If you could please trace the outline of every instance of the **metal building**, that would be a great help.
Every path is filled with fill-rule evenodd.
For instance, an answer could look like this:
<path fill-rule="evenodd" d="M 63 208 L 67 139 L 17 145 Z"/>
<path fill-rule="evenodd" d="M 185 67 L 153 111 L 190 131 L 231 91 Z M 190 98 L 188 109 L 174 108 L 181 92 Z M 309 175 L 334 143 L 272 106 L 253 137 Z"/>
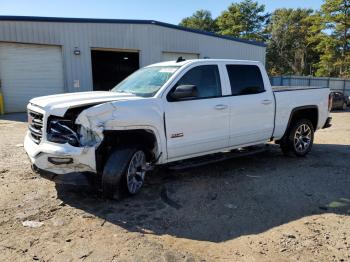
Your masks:
<path fill-rule="evenodd" d="M 33 97 L 58 93 L 69 92 L 99 90 L 109 90 L 127 76 L 139 68 L 160 61 L 174 60 L 180 56 L 186 59 L 201 58 L 226 58 L 256 60 L 265 63 L 265 57 L 266 47 L 264 43 L 221 36 L 206 32 L 194 30 L 155 21 L 145 20 L 82 19 L 74 18 L 59 18 L 0 16 L 0 73 L 1 87 L 5 102 L 5 112 L 19 112 L 24 111 L 29 99 Z"/>

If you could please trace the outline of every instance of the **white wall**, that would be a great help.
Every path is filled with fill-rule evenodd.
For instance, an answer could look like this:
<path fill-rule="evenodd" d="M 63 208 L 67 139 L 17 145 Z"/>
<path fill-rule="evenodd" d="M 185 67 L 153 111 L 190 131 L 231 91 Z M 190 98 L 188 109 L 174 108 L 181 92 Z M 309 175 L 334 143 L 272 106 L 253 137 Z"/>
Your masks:
<path fill-rule="evenodd" d="M 241 59 L 256 60 L 265 63 L 265 47 L 215 37 L 191 32 L 164 27 L 159 25 L 145 24 L 101 23 L 46 22 L 30 21 L 8 21 L 0 20 L 0 41 L 10 42 L 31 43 L 55 45 L 61 45 L 64 64 L 65 84 L 65 90 L 70 92 L 77 91 L 87 91 L 92 90 L 91 48 L 105 48 L 128 49 L 138 50 L 140 54 L 140 67 L 150 64 L 161 61 L 163 52 L 197 53 L 200 57 Z M 74 80 L 80 80 L 80 88 L 78 89 L 73 87 Z M 77 56 L 73 54 L 75 46 L 79 48 L 81 55 Z"/>

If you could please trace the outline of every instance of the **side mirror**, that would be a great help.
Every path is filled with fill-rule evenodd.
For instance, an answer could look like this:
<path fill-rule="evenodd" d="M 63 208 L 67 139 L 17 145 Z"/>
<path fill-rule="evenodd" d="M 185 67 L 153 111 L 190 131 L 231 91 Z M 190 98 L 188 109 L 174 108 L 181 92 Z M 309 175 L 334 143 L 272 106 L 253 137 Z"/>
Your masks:
<path fill-rule="evenodd" d="M 183 100 L 192 98 L 196 98 L 198 94 L 197 89 L 198 88 L 194 85 L 179 85 L 181 86 L 177 86 L 174 91 L 170 94 L 170 98 L 175 101 L 178 100 Z"/>

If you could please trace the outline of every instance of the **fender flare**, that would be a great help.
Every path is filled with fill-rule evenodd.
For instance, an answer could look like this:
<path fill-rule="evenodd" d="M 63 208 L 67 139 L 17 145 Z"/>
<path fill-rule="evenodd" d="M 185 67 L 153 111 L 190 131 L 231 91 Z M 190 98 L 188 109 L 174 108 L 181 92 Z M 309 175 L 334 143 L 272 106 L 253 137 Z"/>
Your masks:
<path fill-rule="evenodd" d="M 307 109 L 316 109 L 317 113 L 317 121 L 318 123 L 318 118 L 319 113 L 318 106 L 316 105 L 308 105 L 304 106 L 301 106 L 293 108 L 290 114 L 288 122 L 286 126 L 286 128 L 282 137 L 284 137 L 288 131 L 289 129 L 294 115 L 299 111 Z M 315 130 L 317 128 L 317 124 L 316 122 L 316 126 Z"/>

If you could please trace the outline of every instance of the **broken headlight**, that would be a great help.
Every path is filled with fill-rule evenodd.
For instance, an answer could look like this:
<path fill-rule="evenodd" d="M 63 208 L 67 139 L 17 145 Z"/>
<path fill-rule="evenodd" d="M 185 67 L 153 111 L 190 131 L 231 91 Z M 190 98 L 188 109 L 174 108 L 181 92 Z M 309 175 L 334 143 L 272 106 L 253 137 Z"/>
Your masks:
<path fill-rule="evenodd" d="M 51 142 L 62 144 L 63 144 L 67 143 L 73 146 L 79 146 L 80 144 L 78 135 L 76 131 L 74 131 L 74 124 L 71 120 L 59 119 L 51 119 L 48 124 L 47 133 L 47 140 Z"/>

